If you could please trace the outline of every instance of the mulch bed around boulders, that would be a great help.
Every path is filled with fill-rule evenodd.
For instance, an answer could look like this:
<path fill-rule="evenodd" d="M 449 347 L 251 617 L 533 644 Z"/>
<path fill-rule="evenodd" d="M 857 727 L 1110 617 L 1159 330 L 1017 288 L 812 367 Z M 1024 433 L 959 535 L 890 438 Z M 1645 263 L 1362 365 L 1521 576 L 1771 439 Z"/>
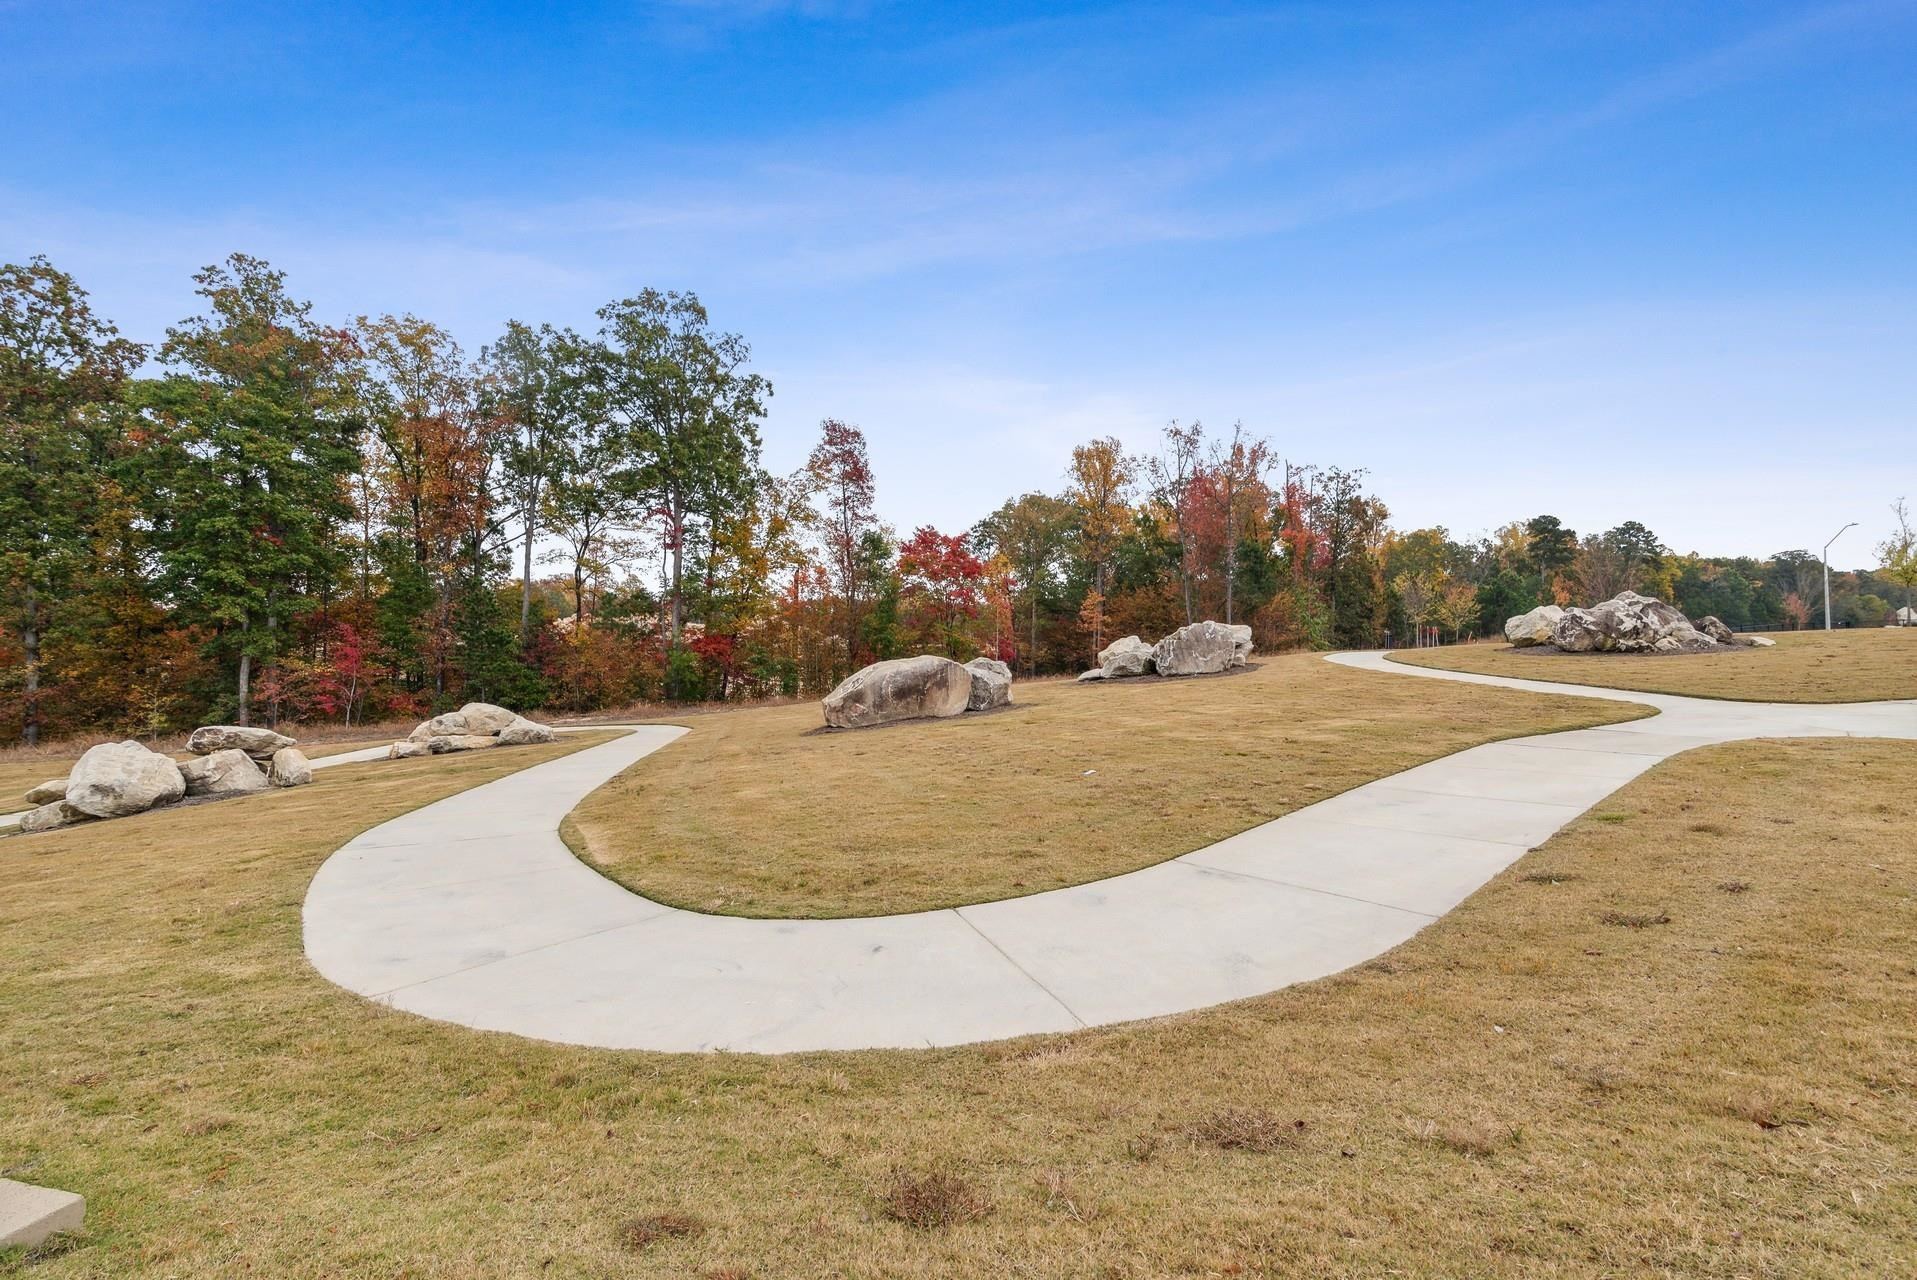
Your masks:
<path fill-rule="evenodd" d="M 1755 653 L 1759 649 L 1743 646 L 1724 646 L 1709 650 L 1659 652 L 1650 650 L 1629 652 L 1597 650 L 1574 652 L 1561 649 L 1553 645 L 1515 646 L 1506 645 L 1495 650 L 1500 653 L 1545 657 L 1559 657 L 1573 659 L 1596 659 L 1646 657 L 1663 659 L 1718 655 L 1734 652 Z"/>

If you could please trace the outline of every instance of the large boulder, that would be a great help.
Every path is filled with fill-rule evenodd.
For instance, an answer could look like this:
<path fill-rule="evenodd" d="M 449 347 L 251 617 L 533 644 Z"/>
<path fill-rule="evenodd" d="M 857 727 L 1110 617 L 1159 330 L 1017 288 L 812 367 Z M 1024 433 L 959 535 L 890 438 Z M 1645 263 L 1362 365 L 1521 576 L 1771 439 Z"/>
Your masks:
<path fill-rule="evenodd" d="M 309 759 L 295 747 L 286 747 L 273 754 L 269 775 L 271 785 L 282 788 L 305 785 L 313 781 L 313 771 Z"/>
<path fill-rule="evenodd" d="M 981 656 L 964 665 L 971 680 L 967 710 L 980 711 L 1008 705 L 1012 702 L 1012 674 L 1008 663 Z"/>
<path fill-rule="evenodd" d="M 92 816 L 81 811 L 62 800 L 56 800 L 30 810 L 21 815 L 16 828 L 21 832 L 29 834 L 49 831 L 87 821 L 93 820 Z"/>
<path fill-rule="evenodd" d="M 868 727 L 907 719 L 957 716 L 966 710 L 971 697 L 972 675 L 965 667 L 947 658 L 931 655 L 882 661 L 860 670 L 841 682 L 823 701 L 824 719 L 829 726 L 843 728 Z"/>
<path fill-rule="evenodd" d="M 1566 611 L 1555 603 L 1538 606 L 1523 614 L 1508 619 L 1504 625 L 1504 637 L 1514 648 L 1553 644 L 1556 625 Z"/>
<path fill-rule="evenodd" d="M 186 794 L 194 796 L 240 794 L 265 790 L 269 784 L 267 775 L 250 755 L 238 748 L 228 748 L 180 763 L 179 769 L 185 783 Z"/>
<path fill-rule="evenodd" d="M 472 702 L 461 707 L 457 714 L 463 718 L 466 727 L 465 732 L 471 734 L 497 734 L 520 718 L 516 713 L 494 704 Z"/>
<path fill-rule="evenodd" d="M 225 750 L 239 749 L 256 760 L 269 760 L 275 751 L 294 744 L 294 739 L 271 730 L 247 726 L 216 725 L 197 728 L 190 734 L 187 745 L 191 753 L 204 756 Z"/>
<path fill-rule="evenodd" d="M 1678 609 L 1660 600 L 1626 591 L 1589 609 L 1567 608 L 1553 629 L 1553 644 L 1567 652 L 1665 653 L 1706 651 L 1718 646 L 1710 637 L 1698 631 Z"/>
<path fill-rule="evenodd" d="M 511 722 L 497 732 L 495 740 L 498 745 L 525 745 L 554 742 L 555 732 L 549 727 L 515 715 Z"/>
<path fill-rule="evenodd" d="M 64 799 L 68 780 L 62 777 L 40 783 L 26 792 L 24 798 L 30 805 L 42 806 Z"/>
<path fill-rule="evenodd" d="M 1233 666 L 1238 650 L 1238 639 L 1233 628 L 1213 621 L 1205 621 L 1183 627 L 1160 640 L 1153 650 L 1154 667 L 1161 676 L 1178 676 L 1220 673 Z"/>
<path fill-rule="evenodd" d="M 154 806 L 178 801 L 185 795 L 185 781 L 177 764 L 168 756 L 153 752 L 136 741 L 100 744 L 84 753 L 70 773 L 64 803 L 92 817 L 113 817 L 142 812 Z"/>
<path fill-rule="evenodd" d="M 449 734 L 434 736 L 426 741 L 431 754 L 440 754 L 493 747 L 499 745 L 498 737 L 488 734 L 481 735 L 467 734 Z"/>
<path fill-rule="evenodd" d="M 1150 674 L 1153 668 L 1153 647 L 1145 643 L 1135 634 L 1114 641 L 1098 653 L 1099 666 L 1104 678 L 1123 678 Z"/>
<path fill-rule="evenodd" d="M 435 738 L 469 734 L 473 732 L 462 712 L 456 711 L 441 714 L 421 723 L 410 733 L 409 738 L 415 741 L 428 741 Z"/>

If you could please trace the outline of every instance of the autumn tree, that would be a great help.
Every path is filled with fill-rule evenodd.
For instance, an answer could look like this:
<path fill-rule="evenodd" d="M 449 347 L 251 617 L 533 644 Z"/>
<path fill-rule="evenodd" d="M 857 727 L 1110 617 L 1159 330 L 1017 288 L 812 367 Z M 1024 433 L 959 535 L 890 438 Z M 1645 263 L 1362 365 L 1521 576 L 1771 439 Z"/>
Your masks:
<path fill-rule="evenodd" d="M 498 440 L 500 499 L 520 527 L 521 563 L 520 635 L 522 647 L 530 636 L 533 590 L 532 569 L 545 491 L 556 475 L 572 422 L 581 409 L 578 354 L 583 346 L 574 334 L 509 321 L 504 334 L 481 352 L 480 411 Z"/>
<path fill-rule="evenodd" d="M 142 435 L 140 470 L 162 568 L 159 583 L 185 619 L 203 624 L 235 671 L 235 717 L 248 722 L 254 665 L 278 656 L 286 622 L 309 603 L 303 590 L 336 574 L 343 559 L 334 533 L 348 517 L 345 480 L 358 464 L 359 409 L 349 372 L 355 351 L 351 335 L 313 323 L 309 305 L 287 295 L 283 274 L 257 259 L 237 254 L 194 277 L 209 310 L 169 330 L 159 353 L 165 376 L 136 388 Z"/>
<path fill-rule="evenodd" d="M 1091 583 L 1080 612 L 1090 635 L 1090 652 L 1095 656 L 1103 647 L 1104 608 L 1113 553 L 1129 518 L 1127 502 L 1136 467 L 1116 439 L 1107 437 L 1073 448 L 1066 499 L 1075 511 L 1074 532 L 1080 558 L 1090 571 Z"/>
<path fill-rule="evenodd" d="M 875 480 L 868 456 L 866 437 L 858 427 L 830 418 L 820 423 L 821 436 L 807 457 L 806 472 L 825 509 L 821 527 L 825 559 L 841 615 L 841 627 L 849 659 L 857 654 L 866 606 L 867 575 L 862 572 L 861 541 L 879 526 L 875 512 Z"/>
<path fill-rule="evenodd" d="M 112 457 L 119 426 L 115 411 L 122 389 L 145 353 L 93 313 L 84 290 L 41 256 L 26 263 L 0 265 L 0 589 L 5 593 L 7 614 L 23 649 L 21 716 L 23 742 L 37 745 L 41 727 L 42 638 L 52 610 L 71 593 L 89 561 L 90 537 L 101 510 L 101 481 Z"/>
<path fill-rule="evenodd" d="M 921 526 L 898 550 L 901 607 L 905 615 L 905 622 L 928 651 L 941 650 L 949 657 L 968 658 L 977 655 L 977 639 L 968 633 L 968 625 L 979 616 L 983 603 L 985 567 L 961 535 L 944 535 L 931 526 Z"/>
<path fill-rule="evenodd" d="M 1917 588 L 1917 533 L 1913 529 L 1906 499 L 1900 497 L 1891 507 L 1896 526 L 1890 536 L 1877 546 L 1876 550 L 1882 564 L 1881 573 L 1904 589 L 1905 624 L 1912 621 L 1913 590 Z"/>
<path fill-rule="evenodd" d="M 1274 462 L 1269 442 L 1262 437 L 1246 436 L 1242 423 L 1234 423 L 1229 440 L 1218 439 L 1212 447 L 1208 470 L 1216 505 L 1223 549 L 1224 620 L 1228 625 L 1234 621 L 1234 597 L 1239 575 L 1241 546 L 1262 536 L 1271 499 L 1265 480 Z"/>
<path fill-rule="evenodd" d="M 1194 590 L 1196 532 L 1192 515 L 1193 489 L 1203 465 L 1204 430 L 1201 423 L 1195 421 L 1187 428 L 1174 421 L 1164 429 L 1164 446 L 1161 453 L 1147 460 L 1146 469 L 1150 479 L 1153 499 L 1171 516 L 1179 552 L 1179 580 L 1187 625 L 1196 621 Z"/>
<path fill-rule="evenodd" d="M 669 646 L 678 647 L 685 614 L 685 561 L 692 525 L 742 497 L 756 471 L 759 448 L 758 423 L 772 388 L 763 376 L 745 372 L 751 349 L 740 335 L 715 331 L 696 294 L 650 290 L 599 309 L 600 336 L 589 352 L 588 411 L 618 425 L 617 446 L 631 461 L 632 491 L 642 514 L 659 522 L 664 556 Z"/>
<path fill-rule="evenodd" d="M 1023 614 L 1026 642 L 1024 656 L 1027 673 L 1036 673 L 1040 650 L 1039 630 L 1041 611 L 1056 601 L 1063 588 L 1061 580 L 1077 517 L 1074 504 L 1035 491 L 1010 500 L 974 528 L 973 539 L 986 553 L 1003 556 L 1010 564 L 1014 581 L 1014 606 Z"/>

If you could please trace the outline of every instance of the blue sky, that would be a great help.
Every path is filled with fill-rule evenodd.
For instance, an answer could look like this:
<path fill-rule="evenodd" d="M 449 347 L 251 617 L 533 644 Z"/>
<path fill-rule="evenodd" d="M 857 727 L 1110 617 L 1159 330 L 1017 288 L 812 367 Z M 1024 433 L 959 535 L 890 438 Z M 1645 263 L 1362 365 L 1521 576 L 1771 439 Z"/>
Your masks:
<path fill-rule="evenodd" d="M 0 171 L 0 257 L 48 253 L 134 338 L 151 339 L 192 309 L 190 272 L 237 249 L 268 257 L 327 318 L 406 309 L 446 324 L 475 350 L 511 318 L 588 327 L 596 305 L 646 286 L 697 290 L 722 326 L 744 332 L 776 390 L 765 434 L 769 465 L 796 467 L 826 414 L 860 423 L 871 436 L 884 516 L 962 528 L 1017 491 L 1058 488 L 1071 444 L 1108 433 L 1146 449 L 1169 418 L 1245 423 L 1294 460 L 1364 467 L 1402 527 L 1441 523 L 1462 537 L 1547 510 L 1583 531 L 1638 518 L 1679 550 L 1758 554 L 1811 545 L 1855 518 L 1833 560 L 1865 564 L 1894 499 L 1917 482 L 1917 4 L 926 5 L 736 0 L 650 4 L 110 4 L 0 0 L 8 163 Z"/>

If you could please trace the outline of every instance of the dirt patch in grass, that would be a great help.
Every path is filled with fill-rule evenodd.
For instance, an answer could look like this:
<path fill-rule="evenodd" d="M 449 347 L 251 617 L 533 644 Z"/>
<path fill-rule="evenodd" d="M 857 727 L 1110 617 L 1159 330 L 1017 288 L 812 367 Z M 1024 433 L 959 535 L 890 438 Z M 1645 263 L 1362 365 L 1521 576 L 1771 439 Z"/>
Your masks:
<path fill-rule="evenodd" d="M 881 1184 L 876 1197 L 879 1210 L 884 1217 L 920 1230 L 933 1230 L 982 1219 L 994 1209 L 993 1202 L 968 1179 L 947 1170 L 917 1171 L 894 1167 Z"/>
<path fill-rule="evenodd" d="M 1490 675 L 1720 699 L 1806 703 L 1833 703 L 1917 698 L 1917 627 L 1774 633 L 1775 647 L 1680 655 L 1642 655 L 1603 653 L 1566 654 L 1553 650 L 1544 655 L 1496 642 L 1393 652 L 1390 659 L 1411 665 Z"/>
<path fill-rule="evenodd" d="M 384 1009 L 323 982 L 300 954 L 300 901 L 323 857 L 365 825 L 582 743 L 347 767 L 250 807 L 262 820 L 236 830 L 230 807 L 181 810 L 0 843 L 0 1169 L 89 1197 L 88 1229 L 77 1246 L 21 1270 L 34 1280 L 271 1276 L 278 1280 L 749 1275 L 782 1280 L 1343 1275 L 1852 1277 L 1908 1275 L 1917 1199 L 1917 1039 L 1917 744 L 1836 740 L 1737 743 L 1664 762 L 1612 798 L 1626 826 L 1579 820 L 1380 962 L 1250 1001 L 1147 1023 L 951 1050 L 758 1057 L 600 1052 L 471 1031 Z M 953 1169 L 995 1210 L 966 1226 L 921 1231 L 878 1210 L 888 1171 Z M 1181 1127 L 1229 1107 L 1266 1109 L 1310 1127 L 1275 1156 L 1182 1141 Z M 669 1210 L 695 1214 L 706 1230 L 628 1251 L 619 1224 Z M 1635 932 L 1601 924 L 1603 911 L 1666 910 L 1674 924 Z M 1543 868 L 1577 875 L 1547 888 L 1522 878 Z M 1762 889 L 1734 896 L 1715 887 L 1734 878 Z"/>
<path fill-rule="evenodd" d="M 1377 778 L 1487 740 L 1613 722 L 1647 713 L 1629 704 L 1388 678 L 1300 654 L 1275 657 L 1228 677 L 1140 682 L 1020 682 L 1014 714 L 903 722 L 878 731 L 813 732 L 821 715 L 815 703 L 702 718 L 685 737 L 645 759 L 585 800 L 561 828 L 569 844 L 594 866 L 652 899 L 701 911 L 750 916 L 858 916 L 931 909 L 1013 897 L 1107 877 L 1172 858 Z"/>
<path fill-rule="evenodd" d="M 1285 1120 L 1268 1111 L 1254 1108 L 1232 1108 L 1210 1114 L 1187 1124 L 1182 1131 L 1192 1143 L 1221 1149 L 1267 1154 L 1295 1145 L 1307 1129 L 1304 1120 Z"/>
<path fill-rule="evenodd" d="M 630 1252 L 641 1252 L 664 1240 L 682 1239 L 699 1235 L 705 1231 L 705 1224 L 696 1217 L 682 1212 L 668 1211 L 629 1218 L 619 1225 L 619 1241 Z"/>

